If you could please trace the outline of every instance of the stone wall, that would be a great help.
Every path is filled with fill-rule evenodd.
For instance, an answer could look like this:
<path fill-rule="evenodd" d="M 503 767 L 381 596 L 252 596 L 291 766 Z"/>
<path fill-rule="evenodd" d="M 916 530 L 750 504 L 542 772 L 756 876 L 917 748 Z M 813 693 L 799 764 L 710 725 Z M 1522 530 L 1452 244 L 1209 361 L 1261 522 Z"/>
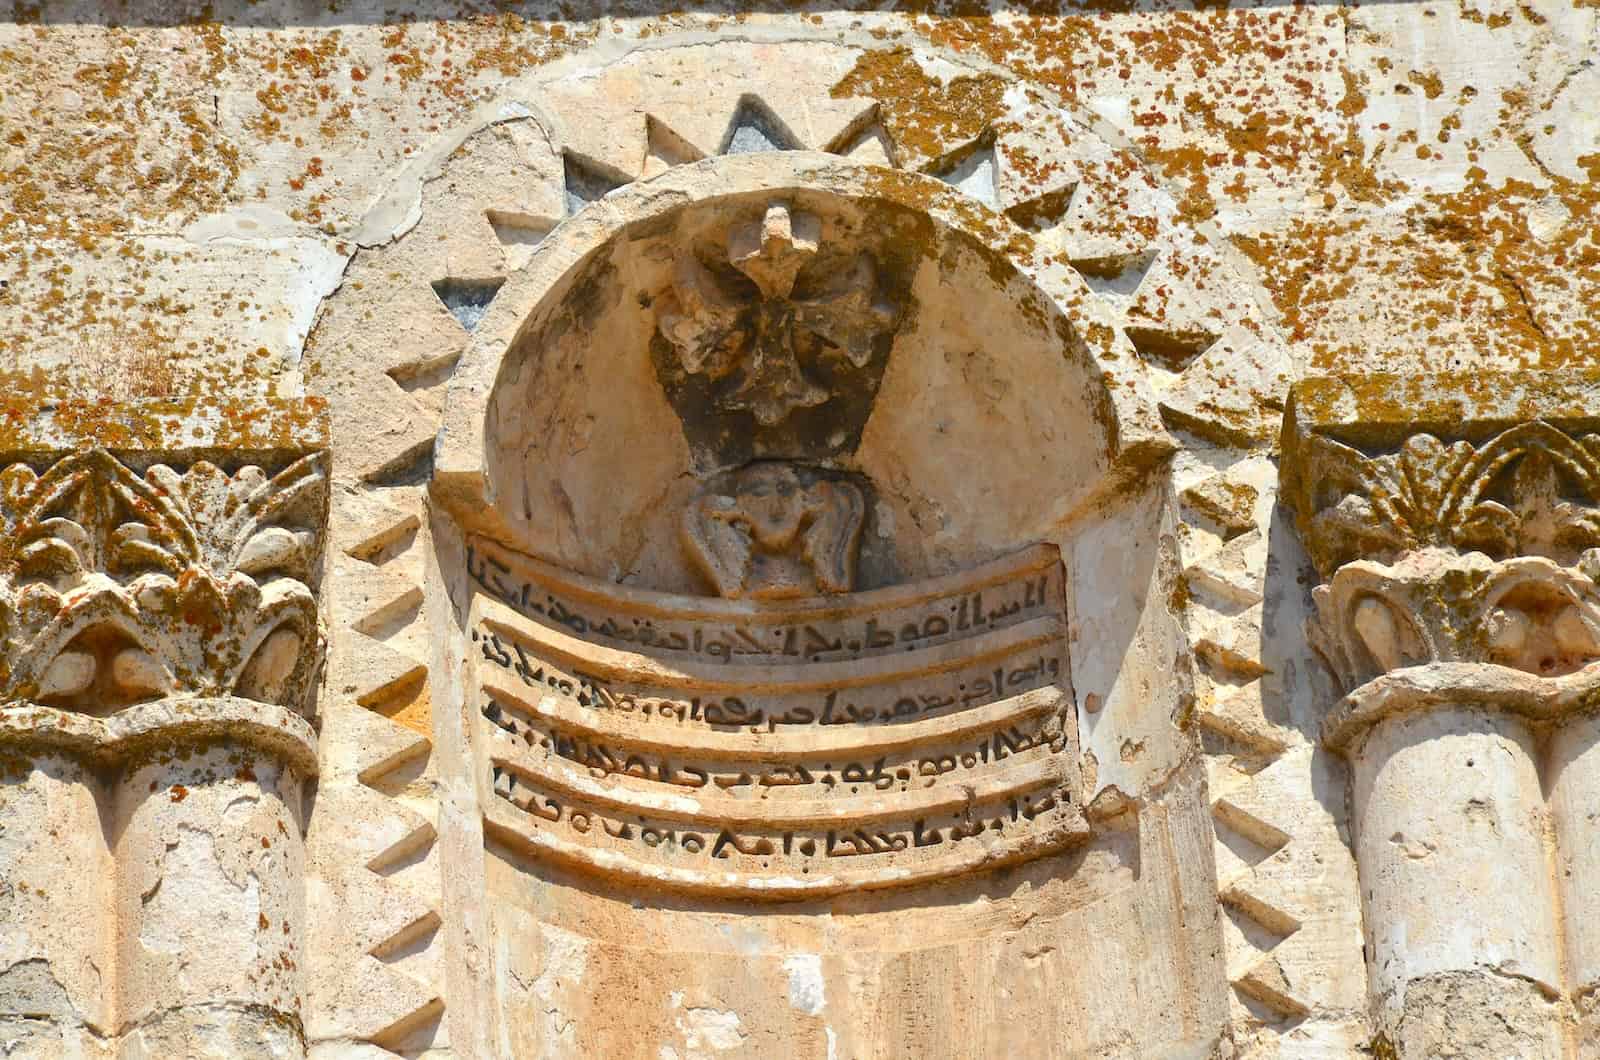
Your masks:
<path fill-rule="evenodd" d="M 1600 667 L 1600 217 L 1600 8 L 1587 0 L 1218 5 L 484 5 L 46 3 L 15 4 L 0 34 L 0 551 L 0 1052 L 45 1057 L 1579 1057 L 1600 1051 L 1587 877 Z"/>

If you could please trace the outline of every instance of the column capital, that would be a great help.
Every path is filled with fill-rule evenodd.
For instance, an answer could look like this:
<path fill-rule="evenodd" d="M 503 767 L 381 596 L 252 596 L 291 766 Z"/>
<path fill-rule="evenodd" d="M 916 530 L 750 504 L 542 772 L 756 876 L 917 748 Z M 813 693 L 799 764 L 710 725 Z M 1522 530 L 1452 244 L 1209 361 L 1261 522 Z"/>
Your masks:
<path fill-rule="evenodd" d="M 321 414 L 303 402 L 263 401 L 231 407 L 226 416 L 191 424 L 180 406 L 41 406 L 0 430 L 0 704 L 33 704 L 102 717 L 129 706 L 173 696 L 238 697 L 305 712 L 322 648 L 314 587 L 320 569 L 328 502 L 328 456 Z"/>
<path fill-rule="evenodd" d="M 1534 697 L 1576 706 L 1592 698 L 1575 690 L 1590 683 L 1589 666 L 1600 654 L 1600 373 L 1566 373 L 1559 377 L 1515 373 L 1308 379 L 1293 390 L 1283 443 L 1285 498 L 1295 511 L 1301 536 L 1320 575 L 1309 638 L 1347 695 L 1324 736 L 1341 748 L 1349 742 L 1351 722 L 1424 704 L 1430 696 L 1407 691 L 1428 688 L 1460 706 L 1510 682 L 1521 690 L 1507 702 Z M 1547 714 L 1550 704 L 1520 712 Z"/>

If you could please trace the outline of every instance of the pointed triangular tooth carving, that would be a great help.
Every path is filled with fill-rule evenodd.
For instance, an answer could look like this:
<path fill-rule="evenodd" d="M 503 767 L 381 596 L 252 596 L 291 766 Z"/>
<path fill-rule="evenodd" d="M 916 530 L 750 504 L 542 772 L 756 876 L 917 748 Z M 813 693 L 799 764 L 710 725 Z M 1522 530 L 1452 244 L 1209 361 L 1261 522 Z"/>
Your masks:
<path fill-rule="evenodd" d="M 424 486 L 431 476 L 434 456 L 434 437 L 417 440 L 414 444 L 394 454 L 392 458 L 372 468 L 362 479 L 369 485 L 379 488 L 411 486 Z M 437 408 L 427 410 L 436 418 Z"/>
<path fill-rule="evenodd" d="M 404 888 L 365 869 L 358 869 L 332 883 L 342 898 L 335 929 L 342 934 L 341 946 L 383 959 L 386 955 L 437 928 L 441 921 L 437 912 L 426 903 L 414 897 Z"/>
<path fill-rule="evenodd" d="M 409 855 L 421 846 L 432 842 L 435 836 L 434 826 L 429 820 L 392 799 L 361 784 L 350 784 L 318 790 L 318 813 L 313 822 L 311 842 L 319 849 L 338 849 L 344 858 L 378 873 L 386 866 Z"/>
<path fill-rule="evenodd" d="M 883 125 L 873 122 L 834 152 L 860 164 L 894 168 L 898 167 L 896 150 L 892 139 Z"/>
<path fill-rule="evenodd" d="M 336 639 L 330 652 L 329 691 L 335 695 L 352 697 L 365 708 L 382 703 L 407 682 L 426 675 L 426 665 L 380 641 L 350 629 L 346 634 Z"/>
<path fill-rule="evenodd" d="M 1208 624 L 1212 627 L 1195 640 L 1195 650 L 1214 666 L 1236 677 L 1247 679 L 1259 677 L 1269 671 L 1260 661 L 1261 627 L 1263 607 L 1258 603 L 1238 614 L 1231 616 L 1218 616 Z"/>
<path fill-rule="evenodd" d="M 1063 221 L 1051 231 L 1050 240 L 1071 265 L 1088 279 L 1112 280 L 1142 262 L 1139 279 L 1152 260 L 1151 240 L 1160 223 L 1155 201 L 1146 203 L 1143 196 L 1130 196 L 1123 174 L 1142 171 L 1143 165 L 1130 156 L 1118 155 L 1110 159 L 1093 161 L 1079 160 L 1079 181 Z"/>
<path fill-rule="evenodd" d="M 1013 204 L 1005 209 L 1006 216 L 1020 226 L 1033 232 L 1043 232 L 1060 223 L 1070 209 L 1072 200 L 1077 188 L 1077 180 L 1070 180 L 1062 183 L 1036 196 Z"/>
<path fill-rule="evenodd" d="M 1235 743 L 1258 755 L 1276 755 L 1286 749 L 1292 739 L 1291 734 L 1266 719 L 1262 710 L 1260 682 L 1252 682 L 1237 688 L 1216 684 L 1209 695 L 1203 696 L 1195 711 L 1196 723 L 1211 732 Z"/>
<path fill-rule="evenodd" d="M 740 98 L 720 142 L 718 153 L 723 155 L 772 151 L 803 150 L 803 141 L 761 98 L 747 93 Z"/>
<path fill-rule="evenodd" d="M 928 174 L 958 189 L 968 196 L 992 208 L 998 208 L 997 165 L 992 137 L 986 136 L 966 145 L 927 168 Z"/>
<path fill-rule="evenodd" d="M 1263 899 L 1256 886 L 1255 876 L 1252 872 L 1236 880 L 1227 886 L 1220 895 L 1220 900 L 1280 939 L 1287 938 L 1300 930 L 1302 921 L 1272 901 Z"/>
<path fill-rule="evenodd" d="M 438 1025 L 445 1008 L 442 1000 L 435 994 L 431 1001 L 382 1030 L 372 1035 L 374 1041 L 396 1050 L 414 1054 L 419 1051 L 412 1040 L 423 1035 L 431 1025 Z"/>
<path fill-rule="evenodd" d="M 443 1010 L 442 1000 L 432 988 L 390 968 L 376 957 L 364 954 L 354 960 L 341 962 L 343 975 L 318 976 L 326 993 L 319 997 L 314 986 L 310 1007 L 312 1018 L 307 1023 L 307 1036 L 326 1038 L 335 1035 L 371 1042 L 378 1048 L 398 1047 L 408 1035 L 438 1016 Z"/>
<path fill-rule="evenodd" d="M 379 639 L 386 639 L 412 620 L 421 608 L 423 596 L 418 580 L 398 562 L 380 568 L 346 556 L 336 560 L 332 614 L 340 621 L 361 634 Z"/>
<path fill-rule="evenodd" d="M 1312 1007 L 1298 998 L 1275 951 L 1264 955 L 1233 982 L 1234 987 L 1243 994 L 1261 1003 L 1284 1018 L 1299 1018 L 1309 1014 Z"/>
<path fill-rule="evenodd" d="M 1180 380 L 1160 395 L 1162 419 L 1174 428 L 1184 430 L 1219 445 L 1234 446 L 1252 445 L 1272 438 L 1281 427 L 1288 386 L 1295 370 L 1288 349 L 1274 338 L 1260 336 L 1243 327 L 1231 327 L 1186 368 Z"/>
<path fill-rule="evenodd" d="M 868 161 L 867 157 L 857 155 L 861 150 L 871 154 L 881 152 L 886 161 L 869 163 L 893 166 L 898 165 L 898 154 L 893 139 L 882 122 L 880 106 L 876 100 L 862 97 L 844 97 L 808 106 L 804 112 L 804 141 L 809 148 L 839 155 L 857 156 L 859 161 Z"/>
<path fill-rule="evenodd" d="M 1232 884 L 1245 877 L 1255 865 L 1271 857 L 1276 851 L 1272 848 L 1258 843 L 1248 835 L 1232 827 L 1226 816 L 1213 813 L 1214 839 L 1213 853 L 1219 884 L 1219 893 L 1225 892 Z"/>
<path fill-rule="evenodd" d="M 376 389 L 371 400 L 362 402 L 349 413 L 349 418 L 335 425 L 341 437 L 349 441 L 341 450 L 343 469 L 366 482 L 386 481 L 420 461 L 430 458 L 438 424 L 424 403 L 387 376 L 380 375 L 370 384 Z"/>
<path fill-rule="evenodd" d="M 1246 606 L 1260 602 L 1264 599 L 1267 546 L 1265 538 L 1259 529 L 1252 528 L 1247 532 L 1232 539 L 1210 556 L 1187 566 L 1184 573 L 1189 585 L 1217 595 L 1237 605 Z"/>
<path fill-rule="evenodd" d="M 440 363 L 454 363 L 465 350 L 469 337 L 456 318 L 445 305 L 432 284 L 418 282 L 399 285 L 389 305 L 383 343 L 370 343 L 362 349 L 371 351 L 373 360 L 368 363 L 398 380 L 428 371 Z"/>
<path fill-rule="evenodd" d="M 469 333 L 475 330 L 504 283 L 504 276 L 479 279 L 464 279 L 448 278 L 432 282 L 432 286 L 441 303 L 446 307 L 464 330 Z"/>
<path fill-rule="evenodd" d="M 437 836 L 434 824 L 426 817 L 389 796 L 363 786 L 352 790 L 372 794 L 373 818 L 388 821 L 389 828 L 376 830 L 374 835 L 364 835 L 357 841 L 344 844 L 345 848 L 366 856 L 365 867 L 378 876 L 383 876 L 392 865 L 413 861 L 420 851 L 432 845 Z"/>
<path fill-rule="evenodd" d="M 1206 478 L 1182 491 L 1181 500 L 1184 505 L 1212 524 L 1226 540 L 1256 528 L 1255 509 L 1260 492 L 1251 484 L 1231 481 L 1227 475 L 1217 474 Z"/>
<path fill-rule="evenodd" d="M 671 168 L 701 160 L 706 157 L 706 152 L 678 133 L 665 122 L 653 114 L 646 117 L 646 155 L 640 175 L 647 180 Z"/>
<path fill-rule="evenodd" d="M 485 216 L 501 249 L 506 272 L 514 272 L 524 267 L 531 258 L 535 249 L 559 223 L 560 218 L 533 215 L 514 211 L 490 208 L 485 211 Z"/>
<path fill-rule="evenodd" d="M 604 197 L 608 193 L 630 182 L 632 178 L 628 175 L 594 160 L 577 155 L 569 151 L 564 155 L 564 182 L 566 211 L 568 216 L 575 214 L 585 206 Z"/>
<path fill-rule="evenodd" d="M 1200 328 L 1186 328 L 1164 323 L 1130 322 L 1124 325 L 1124 332 L 1143 360 L 1169 372 L 1181 373 L 1217 340 L 1216 332 Z"/>
<path fill-rule="evenodd" d="M 1144 360 L 1168 372 L 1181 373 L 1218 340 L 1220 324 L 1209 318 L 1185 283 L 1171 276 L 1170 270 L 1157 265 L 1145 276 L 1125 317 L 1124 332 Z"/>
<path fill-rule="evenodd" d="M 1233 831 L 1244 837 L 1267 853 L 1261 861 L 1277 853 L 1289 844 L 1291 837 L 1288 833 L 1258 816 L 1241 807 L 1233 797 L 1226 796 L 1217 800 L 1212 807 L 1212 815 Z"/>
<path fill-rule="evenodd" d="M 414 759 L 427 755 L 433 746 L 428 738 L 367 709 L 330 710 L 324 717 L 321 736 L 323 744 L 330 749 L 329 762 L 337 764 L 324 771 L 331 775 L 352 774 L 359 782 L 369 785 Z"/>
<path fill-rule="evenodd" d="M 740 97 L 719 147 L 721 153 L 731 153 L 731 134 L 738 125 L 740 113 L 763 113 L 775 121 L 786 145 L 777 149 L 816 150 L 837 153 L 836 148 L 872 122 L 878 113 L 875 100 L 859 97 L 782 98 L 775 100 L 747 94 Z"/>
<path fill-rule="evenodd" d="M 399 550 L 403 551 L 420 527 L 421 520 L 418 512 L 401 508 L 387 502 L 378 491 L 339 491 L 334 499 L 337 533 L 345 555 L 368 564 L 381 566 Z"/>
<path fill-rule="evenodd" d="M 1155 256 L 1153 251 L 1146 249 L 1112 254 L 1095 258 L 1069 258 L 1069 265 L 1078 272 L 1088 287 L 1097 294 L 1110 297 L 1122 304 L 1132 297 L 1142 283 Z"/>

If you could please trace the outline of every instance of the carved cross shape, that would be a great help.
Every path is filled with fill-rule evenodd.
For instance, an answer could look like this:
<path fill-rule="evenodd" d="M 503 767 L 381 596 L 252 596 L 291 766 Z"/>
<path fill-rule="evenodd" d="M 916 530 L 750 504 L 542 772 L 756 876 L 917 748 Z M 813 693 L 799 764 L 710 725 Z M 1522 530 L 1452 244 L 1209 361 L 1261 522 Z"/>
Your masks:
<path fill-rule="evenodd" d="M 688 372 L 731 381 L 717 400 L 724 409 L 750 411 L 763 427 L 780 424 L 794 409 L 819 406 L 833 395 L 806 372 L 807 365 L 827 356 L 840 356 L 857 368 L 864 368 L 872 357 L 874 339 L 895 325 L 899 312 L 879 295 L 874 262 L 863 254 L 840 276 L 810 292 L 800 283 L 802 272 L 818 255 L 822 225 L 817 217 L 774 203 L 759 221 L 733 227 L 727 240 L 728 262 L 753 284 L 756 291 L 740 290 L 689 254 L 679 260 L 670 293 L 664 300 L 657 324 Z"/>

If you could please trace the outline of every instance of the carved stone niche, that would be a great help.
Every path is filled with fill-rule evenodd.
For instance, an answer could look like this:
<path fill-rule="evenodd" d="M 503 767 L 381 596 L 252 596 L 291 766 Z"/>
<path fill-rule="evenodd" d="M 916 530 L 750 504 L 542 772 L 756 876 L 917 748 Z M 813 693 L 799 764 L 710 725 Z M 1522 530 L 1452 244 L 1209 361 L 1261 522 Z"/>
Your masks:
<path fill-rule="evenodd" d="M 27 928 L 8 935 L 7 968 L 33 968 L 0 992 L 0 1040 L 28 1055 L 303 1055 L 299 1015 L 303 917 L 302 784 L 316 773 L 315 737 L 307 715 L 322 648 L 315 591 L 328 498 L 324 426 L 303 404 L 245 405 L 216 420 L 190 405 L 80 406 L 65 402 L 36 409 L 0 437 L 0 753 L 6 788 L 0 878 L 7 881 L 7 921 Z"/>
<path fill-rule="evenodd" d="M 1126 659 L 1159 656 L 1170 677 L 1173 644 L 1143 627 L 1161 511 L 1159 489 L 1143 484 L 1153 440 L 1118 415 L 1076 321 L 997 247 L 1022 239 L 933 179 L 884 174 L 799 152 L 708 161 L 616 193 L 560 228 L 495 300 L 453 380 L 431 488 L 460 530 L 465 706 L 486 851 L 484 885 L 501 959 L 514 967 L 545 930 L 585 936 L 597 973 L 675 982 L 689 954 L 726 953 L 726 961 L 691 961 L 710 990 L 750 991 L 781 976 L 794 952 L 855 954 L 862 973 L 886 984 L 956 933 L 992 961 L 1021 936 L 964 921 L 963 905 L 994 900 L 1031 927 L 1021 935 L 1064 952 L 1098 944 L 1093 912 L 1072 940 L 1053 934 L 1075 899 L 1056 884 L 1095 864 L 1071 892 L 1168 903 L 1170 882 L 1137 871 L 1137 828 L 1116 797 L 1102 801 L 1098 834 L 1087 807 L 1105 784 L 1134 793 L 1142 781 L 1115 749 L 1138 739 L 1169 778 L 1182 752 L 1168 725 L 1179 694 L 1158 672 L 1121 675 L 1139 698 L 1081 718 L 1079 696 L 1103 702 Z M 611 1032 L 588 1020 L 582 1038 L 595 1052 L 628 1051 L 627 1018 Z M 1075 570 L 1100 601 L 1071 640 Z M 820 936 L 829 909 L 856 911 L 851 941 Z M 1051 998 L 1046 1018 L 1066 1028 L 1092 1018 L 1067 998 Z M 1086 776 L 1083 734 L 1092 726 L 1110 764 Z M 870 991 L 834 1026 L 870 1028 Z M 892 1036 L 839 1045 L 849 1055 L 870 1055 Z"/>
<path fill-rule="evenodd" d="M 1351 761 L 1356 852 L 1364 895 L 1375 1022 L 1399 1056 L 1431 1056 L 1453 1051 L 1450 1026 L 1418 1017 L 1446 998 L 1506 1013 L 1507 1055 L 1587 1054 L 1600 1040 L 1586 997 L 1600 984 L 1600 940 L 1592 882 L 1600 856 L 1590 823 L 1600 780 L 1600 422 L 1596 375 L 1319 379 L 1296 387 L 1285 434 L 1284 494 L 1296 509 L 1303 539 L 1325 582 L 1314 590 L 1316 617 L 1308 633 L 1344 695 L 1324 720 L 1323 742 Z"/>

